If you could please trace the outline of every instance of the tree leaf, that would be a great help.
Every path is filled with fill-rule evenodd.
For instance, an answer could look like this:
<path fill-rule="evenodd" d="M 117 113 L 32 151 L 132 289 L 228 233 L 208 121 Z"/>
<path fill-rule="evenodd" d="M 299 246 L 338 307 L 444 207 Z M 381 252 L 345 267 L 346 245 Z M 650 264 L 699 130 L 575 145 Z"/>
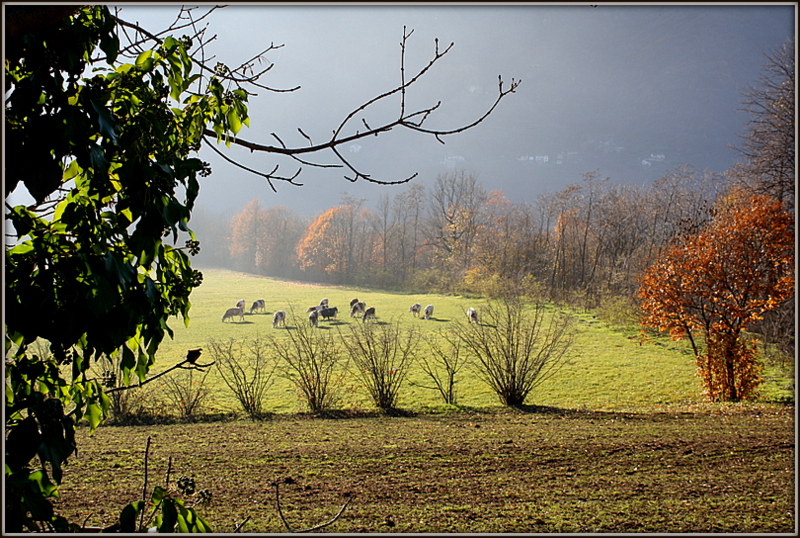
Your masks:
<path fill-rule="evenodd" d="M 153 69 L 154 62 L 153 55 L 155 51 L 148 50 L 139 54 L 136 60 L 135 64 L 138 70 L 147 72 Z"/>

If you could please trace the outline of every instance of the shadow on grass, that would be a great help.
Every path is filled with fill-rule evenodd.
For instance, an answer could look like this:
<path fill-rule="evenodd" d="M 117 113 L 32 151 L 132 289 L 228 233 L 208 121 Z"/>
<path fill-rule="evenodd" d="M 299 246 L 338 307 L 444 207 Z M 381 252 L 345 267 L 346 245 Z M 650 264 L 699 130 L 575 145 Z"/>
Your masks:
<path fill-rule="evenodd" d="M 369 410 L 353 409 L 336 409 L 313 412 L 309 412 L 299 413 L 292 416 L 295 417 L 314 419 L 324 419 L 337 420 L 390 417 L 412 418 L 418 416 L 418 413 L 402 409 L 395 408 L 386 410 L 376 409 Z"/>
<path fill-rule="evenodd" d="M 653 417 L 653 413 L 643 413 L 578 409 L 564 408 L 548 406 L 532 405 L 522 405 L 518 406 L 511 406 L 504 409 L 528 414 L 559 416 L 566 418 L 615 418 L 638 419 L 648 419 Z"/>
<path fill-rule="evenodd" d="M 189 417 L 166 416 L 149 414 L 131 414 L 118 417 L 112 417 L 104 422 L 103 424 L 107 426 L 141 426 L 164 425 L 182 424 L 205 423 L 229 422 L 238 420 L 243 417 L 236 413 L 232 412 L 228 413 L 218 413 L 200 414 Z M 261 419 L 265 419 L 272 418 L 273 413 L 263 413 Z"/>

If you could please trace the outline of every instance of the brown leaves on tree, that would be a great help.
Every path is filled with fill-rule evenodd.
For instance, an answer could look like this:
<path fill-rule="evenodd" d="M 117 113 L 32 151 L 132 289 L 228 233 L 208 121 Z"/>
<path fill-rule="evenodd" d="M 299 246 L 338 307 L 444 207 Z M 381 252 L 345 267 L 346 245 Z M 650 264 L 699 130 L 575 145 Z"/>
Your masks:
<path fill-rule="evenodd" d="M 646 270 L 640 280 L 639 295 L 643 325 L 670 333 L 674 338 L 689 337 L 697 359 L 698 371 L 709 399 L 736 401 L 754 396 L 760 379 L 760 372 L 752 345 L 743 340 L 742 335 L 749 325 L 763 317 L 764 313 L 779 306 L 794 295 L 794 219 L 781 203 L 771 197 L 760 195 L 748 196 L 734 189 L 716 204 L 711 221 L 694 234 L 680 237 L 668 248 L 660 259 Z M 704 348 L 698 345 L 696 334 L 704 338 Z"/>

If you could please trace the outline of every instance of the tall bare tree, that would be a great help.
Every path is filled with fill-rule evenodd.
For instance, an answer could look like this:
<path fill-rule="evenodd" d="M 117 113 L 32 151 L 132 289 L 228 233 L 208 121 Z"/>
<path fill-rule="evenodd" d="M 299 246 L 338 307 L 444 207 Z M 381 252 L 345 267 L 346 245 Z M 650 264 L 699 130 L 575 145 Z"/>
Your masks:
<path fill-rule="evenodd" d="M 397 229 L 397 252 L 401 283 L 405 281 L 408 272 L 415 270 L 418 266 L 417 254 L 422 241 L 422 233 L 423 217 L 425 209 L 425 187 L 420 184 L 411 184 L 407 190 L 395 196 L 393 203 L 393 214 Z"/>
<path fill-rule="evenodd" d="M 474 173 L 461 169 L 438 175 L 434 186 L 430 194 L 426 227 L 426 243 L 436 251 L 434 259 L 439 261 L 439 269 L 448 270 L 451 282 L 460 281 L 463 274 L 469 268 L 470 257 L 483 216 L 482 211 L 487 199 L 487 194 Z"/>
<path fill-rule="evenodd" d="M 742 144 L 738 149 L 745 159 L 743 165 L 732 169 L 732 174 L 737 181 L 746 185 L 755 192 L 772 196 L 784 203 L 790 208 L 794 208 L 795 180 L 795 43 L 793 37 L 766 55 L 766 61 L 757 86 L 749 88 L 744 94 L 743 105 L 750 116 L 747 133 L 742 137 Z"/>

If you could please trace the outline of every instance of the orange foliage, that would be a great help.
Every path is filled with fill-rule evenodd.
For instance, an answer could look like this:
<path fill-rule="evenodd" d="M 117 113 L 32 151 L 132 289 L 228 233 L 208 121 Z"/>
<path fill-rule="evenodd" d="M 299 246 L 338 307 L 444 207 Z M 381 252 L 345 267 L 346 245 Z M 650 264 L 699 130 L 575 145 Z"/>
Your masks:
<path fill-rule="evenodd" d="M 301 268 L 305 270 L 311 269 L 323 272 L 335 281 L 348 282 L 364 263 L 365 253 L 370 251 L 372 244 L 371 238 L 364 232 L 364 227 L 369 218 L 369 211 L 351 205 L 341 205 L 327 210 L 311 223 L 295 248 Z"/>
<path fill-rule="evenodd" d="M 641 303 L 643 325 L 669 332 L 674 338 L 691 337 L 698 363 L 698 369 L 709 397 L 713 399 L 739 400 L 754 395 L 760 377 L 756 367 L 753 350 L 740 339 L 742 332 L 766 313 L 794 295 L 794 219 L 777 200 L 766 196 L 748 196 L 735 189 L 715 205 L 714 218 L 696 233 L 676 241 L 641 277 L 638 295 Z M 706 350 L 700 351 L 694 338 L 696 332 L 705 338 Z"/>
<path fill-rule="evenodd" d="M 306 232 L 296 248 L 297 253 L 301 268 L 306 269 L 313 268 L 325 271 L 335 265 L 335 248 L 332 244 L 331 231 L 333 221 L 339 208 L 335 207 L 328 210 L 321 215 L 308 227 Z"/>

